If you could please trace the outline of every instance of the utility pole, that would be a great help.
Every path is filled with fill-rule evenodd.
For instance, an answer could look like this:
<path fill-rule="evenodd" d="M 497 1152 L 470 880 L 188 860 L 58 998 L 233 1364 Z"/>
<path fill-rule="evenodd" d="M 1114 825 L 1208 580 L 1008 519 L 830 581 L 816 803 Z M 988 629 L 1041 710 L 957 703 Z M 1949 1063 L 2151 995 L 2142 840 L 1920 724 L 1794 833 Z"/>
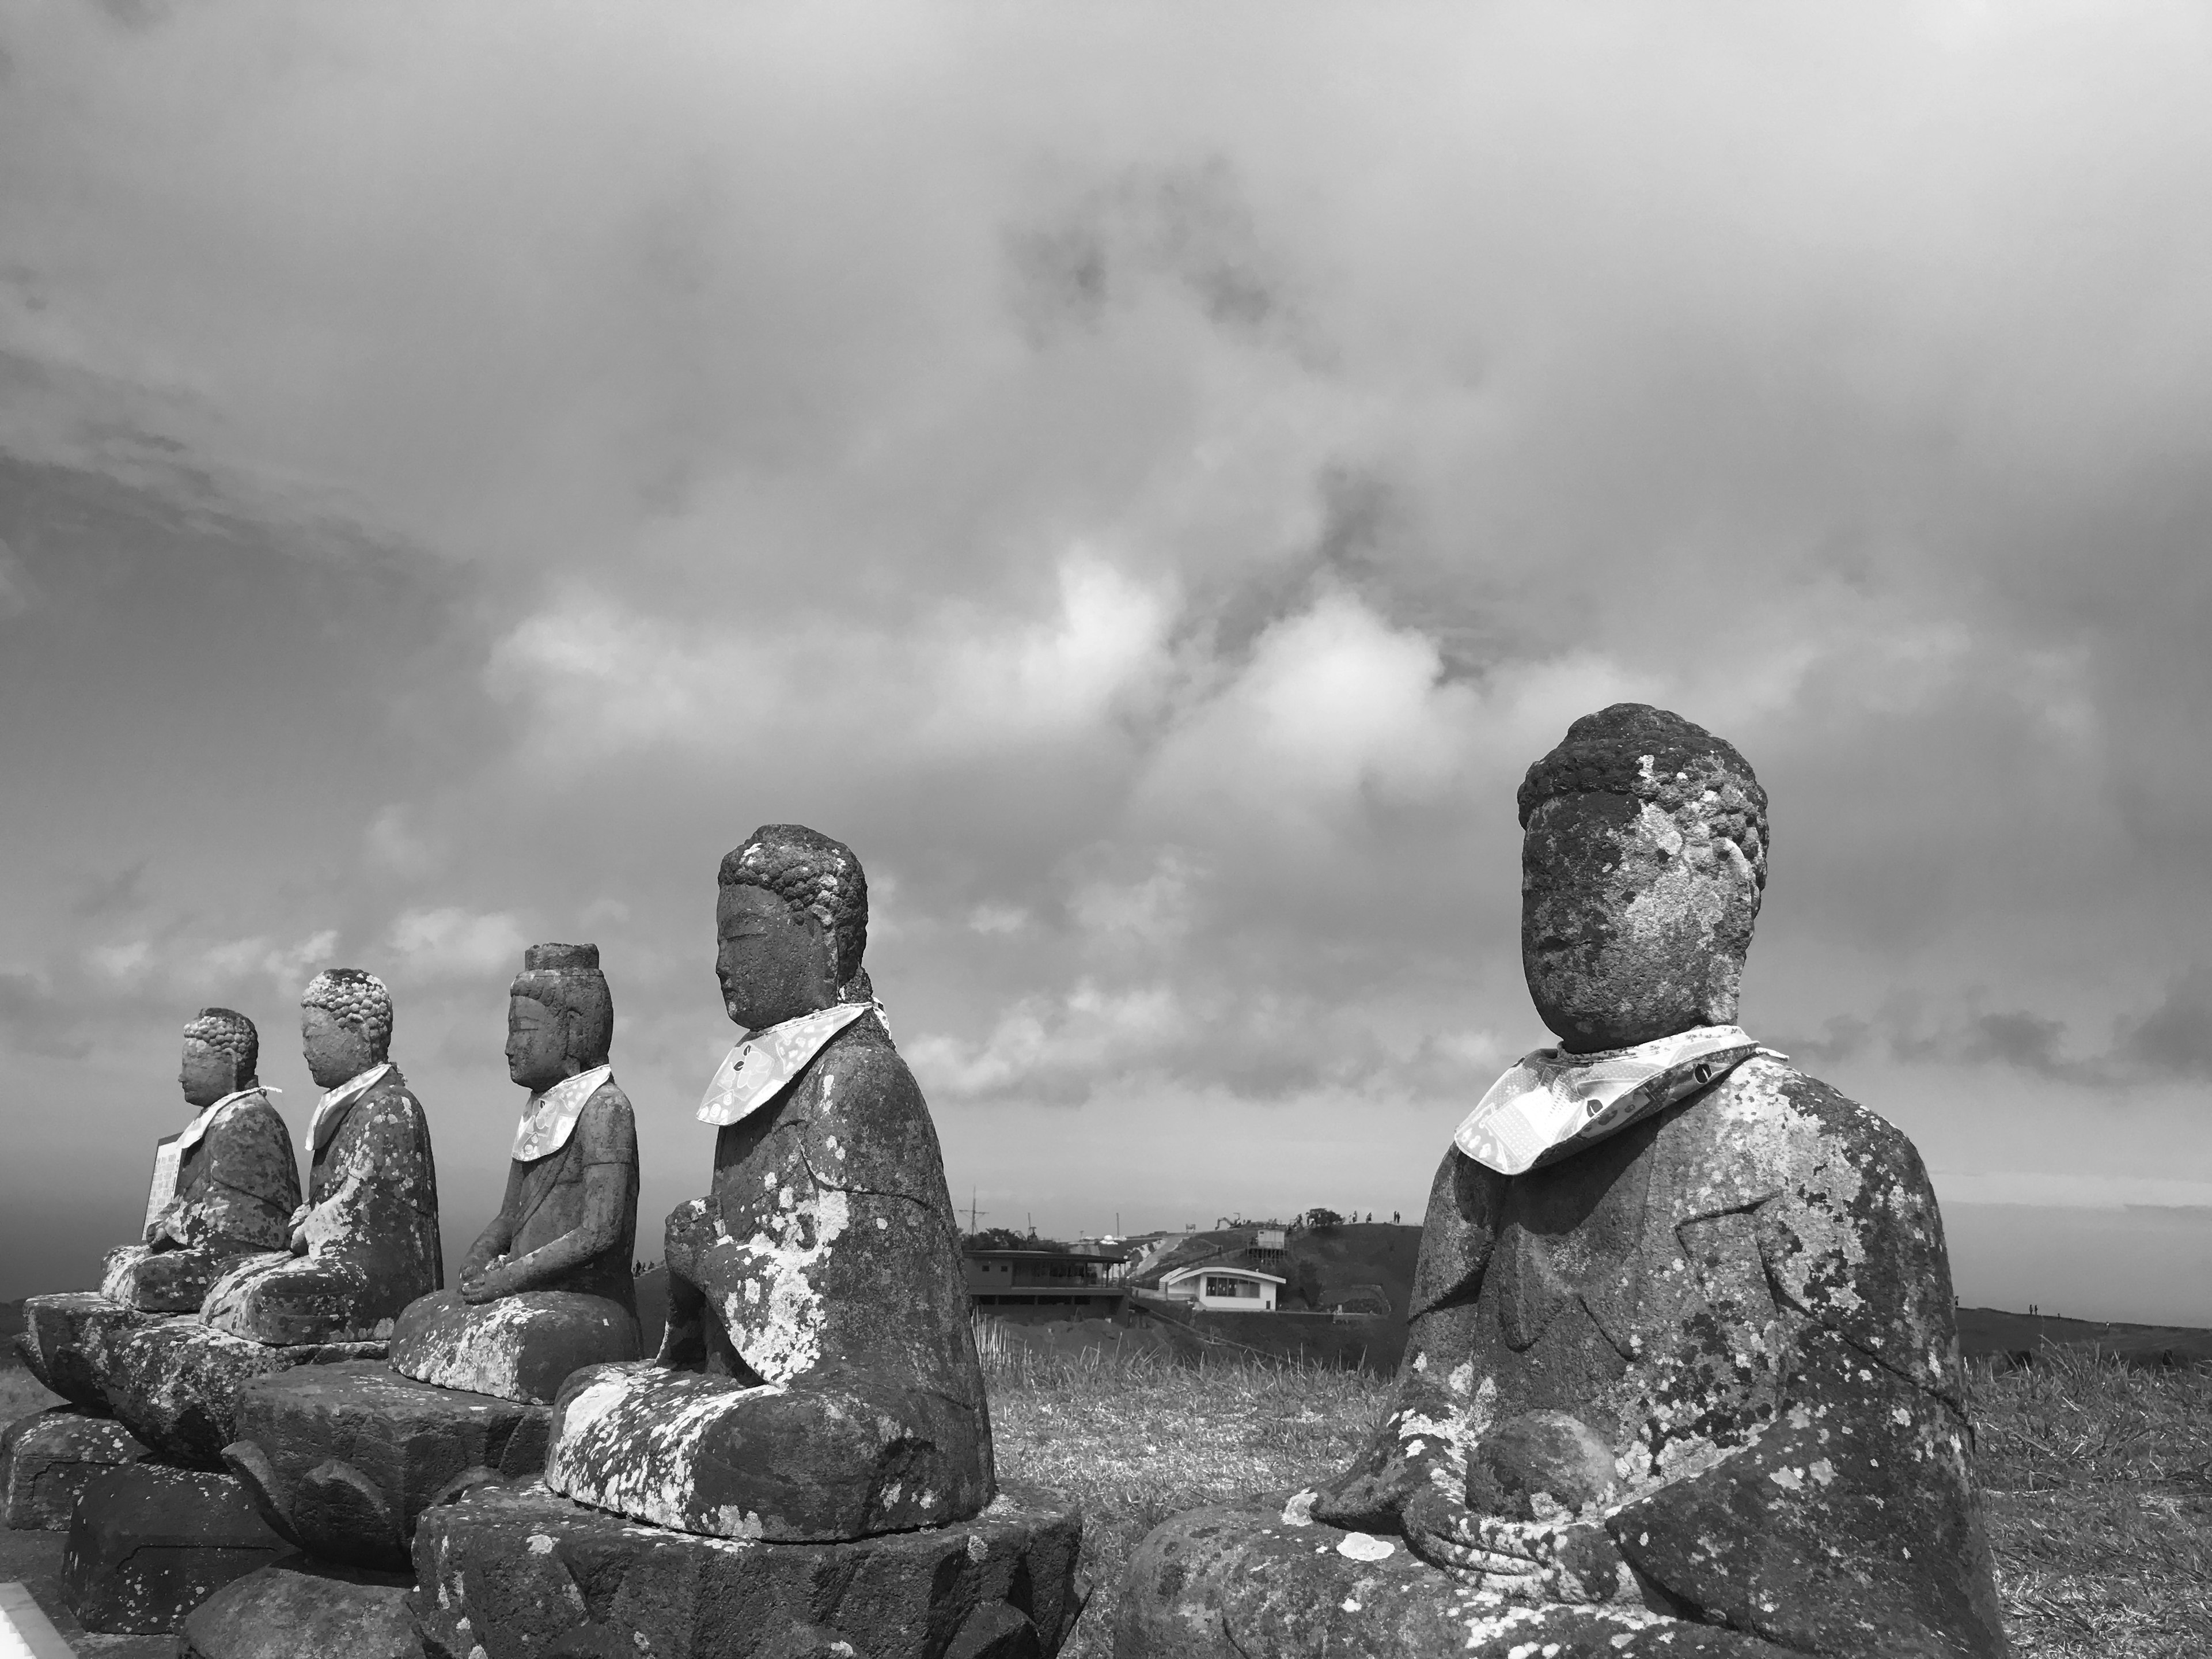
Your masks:
<path fill-rule="evenodd" d="M 971 1185 L 970 1224 L 968 1231 L 972 1235 L 977 1231 L 976 1221 L 979 1215 L 988 1212 L 981 1212 L 976 1206 L 976 1188 Z"/>

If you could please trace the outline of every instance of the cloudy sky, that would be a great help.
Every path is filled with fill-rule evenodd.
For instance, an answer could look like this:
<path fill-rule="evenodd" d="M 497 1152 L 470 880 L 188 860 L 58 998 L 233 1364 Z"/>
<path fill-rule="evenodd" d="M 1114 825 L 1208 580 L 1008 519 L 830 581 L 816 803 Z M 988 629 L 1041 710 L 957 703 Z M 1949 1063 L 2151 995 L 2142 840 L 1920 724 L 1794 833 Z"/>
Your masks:
<path fill-rule="evenodd" d="M 2212 21 L 2182 4 L 939 8 L 4 4 L 0 31 L 0 1297 L 82 1285 L 140 1211 L 152 1138 L 178 1124 L 177 1028 L 208 1001 L 253 1014 L 296 1135 L 313 1104 L 295 1024 L 301 983 L 329 963 L 380 972 L 399 1001 L 396 1054 L 431 1111 L 454 1254 L 495 1204 L 519 1094 L 503 1076 L 504 987 L 526 941 L 596 939 L 617 999 L 617 1066 L 641 1115 L 644 1236 L 708 1175 L 712 1137 L 690 1115 L 728 1038 L 710 971 L 717 860 L 761 821 L 802 820 L 854 844 L 875 893 L 870 968 L 937 1115 L 957 1201 L 1060 1234 L 1331 1207 L 1416 1218 L 1449 1130 L 1504 1062 L 1542 1040 L 1517 971 L 1515 783 L 1576 715 L 1624 697 L 1671 706 L 1736 741 L 1773 794 L 1773 872 L 1743 1006 L 1751 1029 L 1908 1130 L 1936 1172 L 1966 1301 L 2212 1324 L 2212 102 L 2203 96 Z"/>

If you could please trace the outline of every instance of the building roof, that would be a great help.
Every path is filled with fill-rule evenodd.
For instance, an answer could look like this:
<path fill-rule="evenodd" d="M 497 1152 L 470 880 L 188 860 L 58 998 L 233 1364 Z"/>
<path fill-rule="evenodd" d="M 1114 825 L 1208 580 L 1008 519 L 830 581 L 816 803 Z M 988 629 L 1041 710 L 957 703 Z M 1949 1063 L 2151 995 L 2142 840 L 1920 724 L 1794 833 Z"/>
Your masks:
<path fill-rule="evenodd" d="M 1249 1268 L 1216 1263 L 1206 1263 L 1167 1273 L 1161 1281 L 1163 1286 L 1196 1276 L 1227 1276 L 1267 1281 L 1279 1285 L 1288 1282 L 1283 1277 Z"/>

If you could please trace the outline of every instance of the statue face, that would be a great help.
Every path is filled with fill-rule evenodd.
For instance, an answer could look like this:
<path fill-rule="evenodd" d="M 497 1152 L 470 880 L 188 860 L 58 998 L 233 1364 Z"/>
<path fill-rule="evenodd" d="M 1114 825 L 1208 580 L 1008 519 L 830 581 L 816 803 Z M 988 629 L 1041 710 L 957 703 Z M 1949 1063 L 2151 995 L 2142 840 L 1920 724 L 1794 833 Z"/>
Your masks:
<path fill-rule="evenodd" d="M 720 888 L 717 906 L 718 950 L 716 969 L 727 1016 L 737 1024 L 756 1030 L 835 1004 L 836 994 L 836 972 L 828 933 L 811 913 L 797 918 L 780 897 L 758 886 L 736 885 Z"/>
<path fill-rule="evenodd" d="M 533 998 L 511 996 L 506 1053 L 512 1081 L 535 1092 L 549 1088 L 580 1069 L 570 1057 L 567 1031 L 559 1013 Z"/>
<path fill-rule="evenodd" d="M 379 1063 L 385 1057 L 374 1050 L 366 1036 L 337 1021 L 326 1010 L 309 1007 L 302 1009 L 302 1052 L 313 1081 L 322 1089 L 335 1088 Z"/>
<path fill-rule="evenodd" d="M 1627 1047 L 1699 1025 L 1735 1022 L 1740 978 L 1760 897 L 1751 866 L 1731 842 L 1711 840 L 1698 825 L 1687 834 L 1657 808 L 1625 795 L 1594 793 L 1549 799 L 1532 815 L 1524 837 L 1522 938 L 1525 978 L 1540 1018 L 1571 1052 Z"/>
<path fill-rule="evenodd" d="M 234 1062 L 231 1054 L 198 1038 L 185 1039 L 179 1079 L 185 1101 L 195 1108 L 205 1108 L 232 1091 L 235 1086 Z"/>

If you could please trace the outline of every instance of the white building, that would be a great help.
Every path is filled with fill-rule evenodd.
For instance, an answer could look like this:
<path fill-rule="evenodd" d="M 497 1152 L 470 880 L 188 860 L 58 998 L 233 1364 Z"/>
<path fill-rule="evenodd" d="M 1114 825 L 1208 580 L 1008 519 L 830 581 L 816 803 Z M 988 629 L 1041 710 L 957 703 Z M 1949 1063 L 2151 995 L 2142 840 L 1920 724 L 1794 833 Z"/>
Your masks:
<path fill-rule="evenodd" d="M 1223 1311 L 1275 1311 L 1279 1287 L 1286 1282 L 1283 1278 L 1249 1268 L 1220 1265 L 1202 1265 L 1173 1272 L 1161 1279 L 1161 1291 L 1168 1298 L 1191 1303 L 1200 1310 Z"/>

